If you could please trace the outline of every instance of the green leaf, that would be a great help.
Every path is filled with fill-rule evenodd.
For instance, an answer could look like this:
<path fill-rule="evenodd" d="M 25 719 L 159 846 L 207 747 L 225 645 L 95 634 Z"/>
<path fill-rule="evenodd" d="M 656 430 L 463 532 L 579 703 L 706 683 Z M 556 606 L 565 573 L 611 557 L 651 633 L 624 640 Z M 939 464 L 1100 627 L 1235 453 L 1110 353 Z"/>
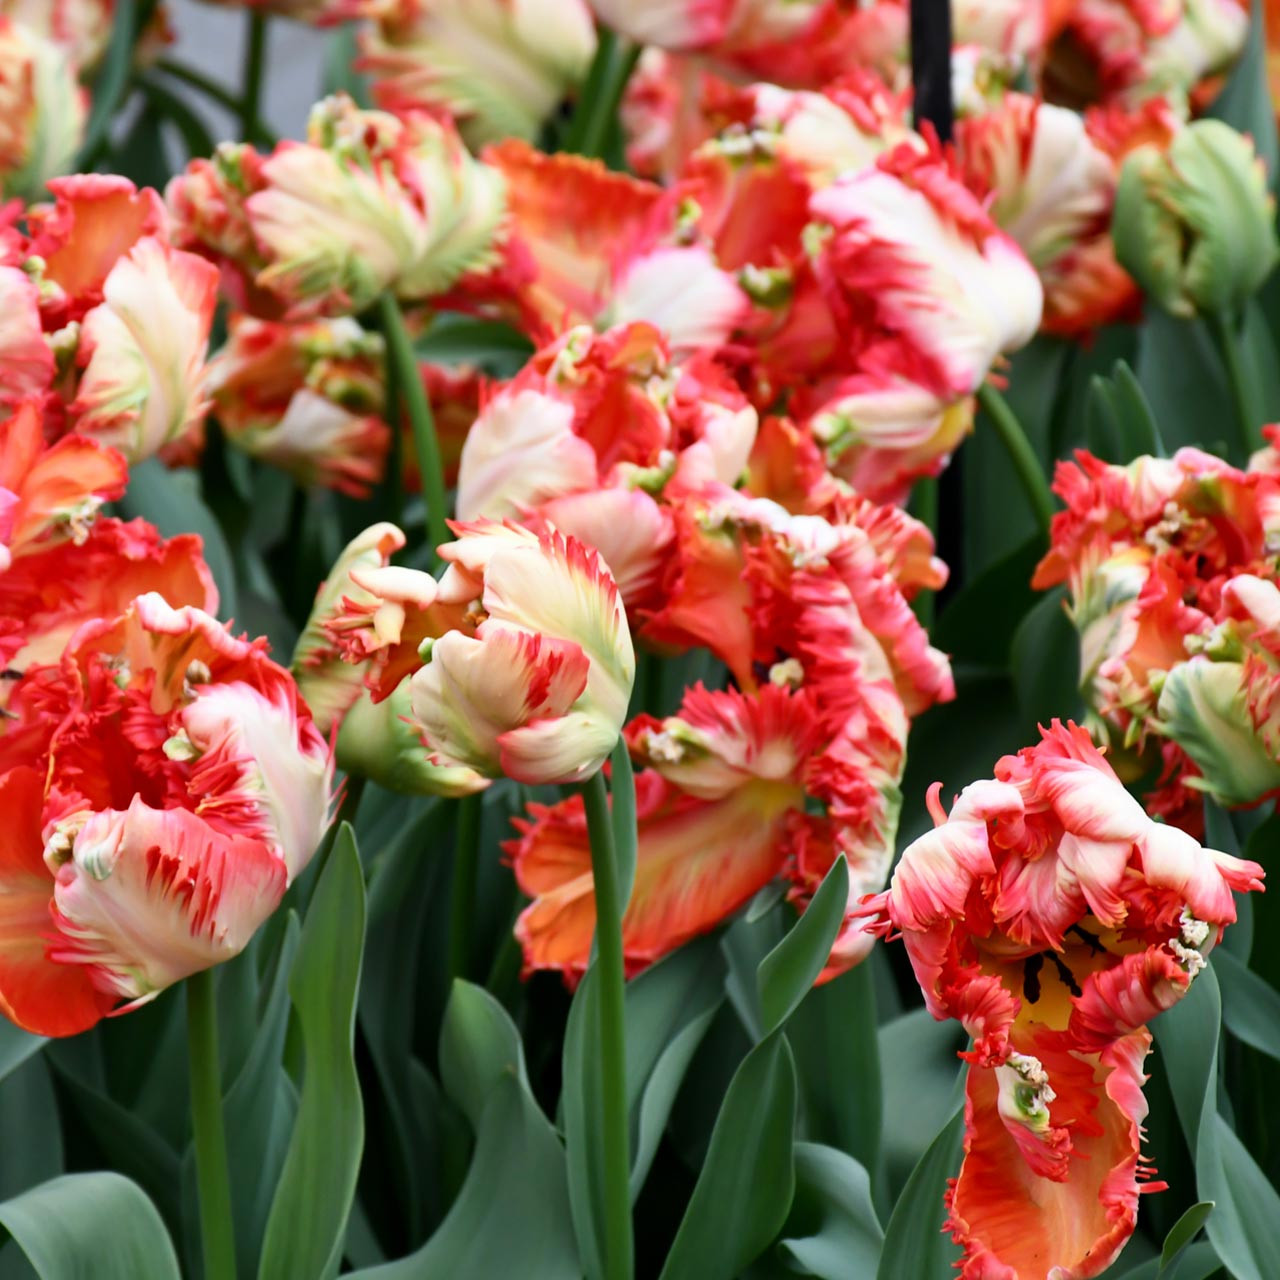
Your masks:
<path fill-rule="evenodd" d="M 1030 582 L 1043 552 L 1043 540 L 1036 535 L 1005 555 L 966 583 L 940 614 L 932 639 L 936 645 L 956 658 L 974 661 L 992 668 L 1002 668 L 1007 661 L 1018 623 L 1041 598 L 1040 593 L 1032 590 Z"/>
<path fill-rule="evenodd" d="M 839 855 L 808 906 L 786 936 L 760 963 L 757 974 L 764 1033 L 769 1034 L 783 1024 L 808 993 L 829 959 L 832 945 L 843 923 L 848 902 L 848 869 L 844 855 Z"/>
<path fill-rule="evenodd" d="M 626 741 L 621 735 L 611 754 L 611 795 L 610 818 L 613 833 L 618 879 L 619 910 L 624 916 L 634 883 L 637 855 L 637 836 L 636 805 L 633 770 Z"/>
<path fill-rule="evenodd" d="M 1213 1201 L 1200 1201 L 1185 1211 L 1170 1230 L 1165 1239 L 1160 1256 L 1160 1273 L 1162 1277 L 1172 1266 L 1176 1259 L 1184 1253 L 1204 1226 L 1214 1208 Z"/>
<path fill-rule="evenodd" d="M 1090 450 L 1107 461 L 1126 464 L 1141 455 L 1163 456 L 1164 449 L 1156 419 L 1146 395 L 1129 365 L 1124 361 L 1118 361 L 1109 377 L 1095 375 L 1090 381 L 1086 412 L 1086 428 Z"/>
<path fill-rule="evenodd" d="M 1085 706 L 1079 688 L 1080 638 L 1064 608 L 1065 589 L 1057 588 L 1045 595 L 1022 620 L 1014 636 L 1011 656 L 1013 679 L 1019 708 L 1027 734 L 1034 735 L 1037 724 L 1047 724 L 1054 718 L 1081 720 Z"/>
<path fill-rule="evenodd" d="M 631 1134 L 632 1167 L 631 1188 L 633 1202 L 643 1186 L 676 1097 L 691 1060 L 721 1004 L 724 964 L 713 939 L 705 938 L 690 943 L 640 974 L 626 988 L 627 1087 Z"/>
<path fill-rule="evenodd" d="M 802 1118 L 801 1131 L 855 1157 L 879 1183 L 880 1148 L 883 1107 L 874 976 L 870 964 L 865 963 L 810 991 L 788 1021 L 787 1032 L 796 1062 Z"/>
<path fill-rule="evenodd" d="M 874 1276 L 885 1236 L 871 1201 L 870 1180 L 866 1169 L 846 1153 L 818 1144 L 799 1143 L 795 1145 L 796 1190 L 788 1230 L 805 1221 L 812 1224 L 803 1236 L 789 1236 L 778 1245 L 781 1255 L 801 1274 L 817 1277 L 821 1280 L 846 1280 L 850 1277 Z"/>
<path fill-rule="evenodd" d="M 72 168 L 73 173 L 92 170 L 108 139 L 113 120 L 126 94 L 133 60 L 137 21 L 135 0 L 122 0 L 111 13 L 109 43 L 93 86 L 91 111 L 86 125 L 82 143 Z"/>
<path fill-rule="evenodd" d="M 1175 318 L 1157 308 L 1149 308 L 1139 332 L 1139 347 L 1135 371 L 1169 451 L 1188 445 L 1223 451 L 1236 439 L 1236 429 L 1223 406 L 1231 404 L 1221 363 L 1202 324 Z"/>
<path fill-rule="evenodd" d="M 226 1093 L 223 1104 L 239 1275 L 252 1276 L 257 1266 L 274 1191 L 283 1168 L 298 1107 L 297 1092 L 282 1066 L 290 1008 L 288 981 L 301 936 L 297 916 L 290 911 L 276 961 L 276 972 L 259 1019 L 257 1034 L 245 1062 Z"/>
<path fill-rule="evenodd" d="M 1184 999 L 1154 1021 L 1153 1030 L 1166 1061 L 1166 1068 L 1179 1120 L 1195 1161 L 1197 1194 L 1216 1205 L 1206 1224 L 1206 1233 L 1216 1253 L 1238 1280 L 1271 1280 L 1280 1275 L 1280 1240 L 1273 1228 L 1280 1219 L 1280 1197 L 1217 1109 L 1218 1088 L 1217 1063 L 1222 1007 L 1216 971 L 1212 964 L 1196 977 Z"/>
<path fill-rule="evenodd" d="M 487 1101 L 502 1076 L 512 1074 L 527 1091 L 528 1082 L 519 1033 L 501 1004 L 480 987 L 457 978 L 453 983 L 441 1033 L 440 1054 L 440 1074 L 445 1090 L 477 1130 Z"/>
<path fill-rule="evenodd" d="M 63 1142 L 57 1102 L 51 1080 L 50 1070 L 42 1056 L 28 1059 L 21 1067 L 10 1074 L 0 1089 L 0 1178 L 0 1200 L 15 1195 L 64 1172 Z"/>
<path fill-rule="evenodd" d="M 354 1194 L 364 1135 L 363 1109 L 353 1050 L 355 1012 L 365 928 L 365 895 L 363 875 L 351 827 L 343 823 L 311 901 L 290 978 L 289 990 L 301 1029 L 306 1064 L 297 1120 L 267 1223 L 259 1272 L 260 1280 L 326 1280 L 338 1273 L 347 1216 Z"/>
<path fill-rule="evenodd" d="M 0 1226 L 16 1241 L 41 1280 L 181 1280 L 175 1251 L 156 1208 L 138 1186 L 125 1178 L 110 1171 L 64 1175 L 0 1204 Z"/>
<path fill-rule="evenodd" d="M 42 1049 L 46 1042 L 44 1038 L 30 1034 L 4 1018 L 0 1018 L 0 1081 Z"/>
<path fill-rule="evenodd" d="M 704 1164 L 661 1274 L 661 1280 L 732 1280 L 773 1241 L 789 1212 L 795 1187 L 793 1142 L 796 1102 L 795 1070 L 790 1048 L 782 1031 L 776 1031 L 758 1044 L 743 1060 L 733 1078 L 716 1121 Z"/>
<path fill-rule="evenodd" d="M 236 616 L 237 597 L 232 558 L 221 528 L 203 500 L 197 473 L 190 469 L 168 470 L 157 459 L 149 459 L 130 468 L 128 490 L 119 503 L 122 513 L 130 518 L 140 516 L 149 520 L 165 538 L 188 532 L 199 534 L 203 543 L 203 552 L 219 592 L 219 616 L 225 620 Z"/>
<path fill-rule="evenodd" d="M 1222 1276 L 1222 1264 L 1208 1241 L 1192 1245 L 1176 1259 L 1168 1271 L 1160 1272 L 1161 1262 L 1158 1256 L 1122 1272 L 1115 1267 L 1105 1272 L 1105 1280 L 1207 1280 L 1211 1276 Z"/>
<path fill-rule="evenodd" d="M 961 1252 L 942 1232 L 945 1215 L 944 1198 L 948 1179 L 956 1174 L 961 1161 L 964 1121 L 964 1110 L 959 1110 L 951 1118 L 920 1159 L 896 1204 L 886 1229 L 880 1264 L 876 1272 L 876 1280 L 920 1280 L 924 1277 L 947 1276 Z"/>
<path fill-rule="evenodd" d="M 563 1150 L 556 1134 L 520 1080 L 510 1072 L 499 1076 L 485 1104 L 478 1131 L 475 1154 L 464 1185 L 443 1223 L 424 1247 L 405 1259 L 351 1274 L 346 1280 L 492 1280 L 496 1277 L 518 1277 L 522 1280 L 578 1280 L 583 1270 L 575 1251 Z"/>
<path fill-rule="evenodd" d="M 1280 994 L 1225 949 L 1217 948 L 1213 956 L 1213 965 L 1219 981 L 1222 999 L 1224 1024 L 1234 1037 L 1273 1058 L 1280 1059 Z"/>

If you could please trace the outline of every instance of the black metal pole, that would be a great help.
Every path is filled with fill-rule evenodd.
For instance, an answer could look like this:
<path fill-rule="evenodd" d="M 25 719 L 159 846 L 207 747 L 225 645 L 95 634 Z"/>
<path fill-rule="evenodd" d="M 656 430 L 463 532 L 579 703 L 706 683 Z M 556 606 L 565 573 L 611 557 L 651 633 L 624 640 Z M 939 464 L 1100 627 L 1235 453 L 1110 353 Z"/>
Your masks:
<path fill-rule="evenodd" d="M 917 129 L 927 120 L 934 127 L 941 141 L 948 142 L 952 137 L 953 115 L 951 72 L 952 28 L 949 0 L 910 0 L 910 25 L 914 118 Z"/>

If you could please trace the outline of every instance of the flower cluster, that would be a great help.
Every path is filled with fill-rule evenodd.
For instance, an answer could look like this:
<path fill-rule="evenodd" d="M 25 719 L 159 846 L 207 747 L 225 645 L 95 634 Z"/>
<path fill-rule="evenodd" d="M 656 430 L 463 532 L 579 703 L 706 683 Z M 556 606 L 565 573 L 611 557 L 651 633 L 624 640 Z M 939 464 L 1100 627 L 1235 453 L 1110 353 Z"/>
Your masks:
<path fill-rule="evenodd" d="M 169 245 L 159 198 L 118 178 L 90 176 L 57 181 L 54 204 L 27 210 L 27 234 L 8 237 L 10 264 L 0 268 L 12 307 L 4 315 L 4 401 L 0 417 L 0 792 L 8 832 L 0 867 L 6 938 L 0 962 L 0 1010 L 20 1025 L 45 1036 L 71 1034 L 241 950 L 311 857 L 327 819 L 332 754 L 287 672 L 267 657 L 266 642 L 238 638 L 216 619 L 217 593 L 194 534 L 162 539 L 151 524 L 99 514 L 127 491 L 129 464 L 199 423 L 199 389 L 216 283 L 212 267 Z"/>
<path fill-rule="evenodd" d="M 1181 449 L 1170 459 L 1143 457 L 1125 466 L 1106 464 L 1086 453 L 1059 467 L 1055 488 L 1067 506 L 1054 520 L 1052 548 L 1037 569 L 1036 587 L 1067 584 L 1072 618 L 1081 636 L 1083 686 L 1100 736 L 1122 750 L 1125 769 L 1135 779 L 1150 771 L 1158 784 L 1148 806 L 1195 832 L 1200 830 L 1200 792 L 1228 805 L 1254 805 L 1280 788 L 1280 752 L 1274 717 L 1277 632 L 1280 468 L 1274 448 L 1266 448 L 1244 472 L 1198 449 Z"/>
<path fill-rule="evenodd" d="M 131 464 L 158 453 L 179 457 L 198 441 L 207 406 L 207 349 L 217 294 L 217 273 L 203 259 L 175 247 L 162 200 L 154 190 L 137 188 L 123 177 L 89 174 L 51 180 L 52 202 L 0 210 L 0 340 L 0 412 L 10 412 L 19 401 L 36 398 L 51 432 L 74 430 L 120 450 Z M 22 214 L 25 232 L 14 223 Z"/>

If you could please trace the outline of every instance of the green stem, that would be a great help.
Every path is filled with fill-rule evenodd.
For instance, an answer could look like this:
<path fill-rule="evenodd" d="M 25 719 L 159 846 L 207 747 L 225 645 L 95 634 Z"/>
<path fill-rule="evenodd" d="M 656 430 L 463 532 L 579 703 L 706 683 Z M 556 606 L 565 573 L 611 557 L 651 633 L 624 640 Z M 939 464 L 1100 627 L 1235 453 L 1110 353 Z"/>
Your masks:
<path fill-rule="evenodd" d="M 243 100 L 227 90 L 224 86 L 190 66 L 172 59 L 159 59 L 155 65 L 155 69 L 189 86 L 236 116 L 240 116 L 245 108 Z M 276 135 L 257 116 L 248 123 L 248 135 L 246 140 L 255 141 L 266 147 L 274 147 L 277 141 Z"/>
<path fill-rule="evenodd" d="M 601 29 L 596 54 L 583 87 L 565 139 L 564 150 L 590 157 L 601 157 L 624 92 L 640 54 L 642 47 L 620 39 L 612 31 Z"/>
<path fill-rule="evenodd" d="M 977 394 L 979 403 L 994 427 L 1014 468 L 1041 532 L 1047 537 L 1054 510 L 1052 494 L 1040 463 L 1017 418 L 1004 398 L 992 384 L 988 382 L 982 385 Z"/>
<path fill-rule="evenodd" d="M 235 1245 L 225 1131 L 222 1110 L 215 989 L 212 970 L 207 969 L 189 976 L 186 985 L 189 1071 L 199 1207 L 205 1280 L 236 1280 Z"/>
<path fill-rule="evenodd" d="M 600 1014 L 601 1041 L 599 1048 L 602 1081 L 605 1230 L 605 1274 L 608 1280 L 625 1280 L 634 1272 L 629 1183 L 628 1123 L 626 1093 L 625 984 L 617 859 L 604 777 L 600 771 L 582 787 L 590 842 L 596 913 L 596 955 L 594 963 Z"/>
<path fill-rule="evenodd" d="M 1256 401 L 1253 382 L 1247 375 L 1241 360 L 1239 336 L 1236 332 L 1237 326 L 1221 313 L 1205 313 L 1203 317 L 1224 369 L 1233 403 L 1237 427 L 1236 442 L 1243 455 L 1239 460 L 1242 464 L 1254 449 L 1263 443 L 1260 431 L 1264 416 Z"/>
<path fill-rule="evenodd" d="M 390 292 L 381 297 L 379 305 L 381 326 L 386 344 L 388 383 L 393 381 L 408 412 L 424 497 L 427 505 L 427 526 L 432 548 L 432 564 L 436 562 L 440 545 L 450 540 L 447 518 L 447 504 L 441 457 L 433 416 L 413 348 L 398 301 Z M 392 431 L 398 430 L 398 423 L 391 422 Z"/>
<path fill-rule="evenodd" d="M 481 798 L 479 794 L 463 797 L 458 808 L 451 895 L 448 958 L 450 980 L 467 977 L 471 955 L 474 918 L 476 909 L 481 811 Z"/>
<path fill-rule="evenodd" d="M 259 120 L 267 42 L 268 18 L 263 11 L 251 8 L 248 12 L 248 20 L 239 109 L 242 140 L 253 142 Z"/>

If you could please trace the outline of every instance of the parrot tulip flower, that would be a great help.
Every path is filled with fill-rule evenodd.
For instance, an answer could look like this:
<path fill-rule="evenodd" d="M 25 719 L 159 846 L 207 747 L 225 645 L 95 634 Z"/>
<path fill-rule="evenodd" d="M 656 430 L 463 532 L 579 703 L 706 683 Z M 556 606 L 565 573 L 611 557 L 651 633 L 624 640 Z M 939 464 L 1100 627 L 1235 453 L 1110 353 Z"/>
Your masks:
<path fill-rule="evenodd" d="M 1141 1157 L 1143 1063 L 1152 1041 L 1146 1023 L 1181 998 L 1237 912 L 1232 894 L 1261 889 L 1262 869 L 1257 864 L 1206 848 L 1178 829 L 1152 821 L 1129 795 L 1083 729 L 1055 721 L 1038 744 L 997 762 L 994 779 L 968 785 L 945 815 L 935 786 L 929 801 L 937 827 L 906 848 L 888 890 L 867 903 L 866 910 L 901 937 L 933 1017 L 958 1019 L 972 1038 L 967 1082 L 965 1157 L 948 1197 L 950 1230 L 964 1249 L 963 1280 L 1087 1280 L 1108 1268 L 1134 1229 L 1138 1197 L 1151 1171 Z"/>
<path fill-rule="evenodd" d="M 440 555 L 451 565 L 440 587 L 445 599 L 477 599 L 483 618 L 472 635 L 450 630 L 430 645 L 428 663 L 412 677 L 412 712 L 437 763 L 466 767 L 491 778 L 503 773 L 527 784 L 580 781 L 596 773 L 618 740 L 634 681 L 635 663 L 630 634 L 616 584 L 598 555 L 574 539 L 552 532 L 537 536 L 515 528 L 483 521 L 457 525 L 458 541 L 441 546 Z"/>
<path fill-rule="evenodd" d="M 302 319 L 359 313 L 389 289 L 404 301 L 418 301 L 444 292 L 465 273 L 491 267 L 504 218 L 504 183 L 496 170 L 470 157 L 452 125 L 416 111 L 401 118 L 383 112 L 362 110 L 340 94 L 318 103 L 311 112 L 307 142 L 286 141 L 264 158 L 245 145 L 224 144 L 212 162 L 200 161 L 170 182 L 167 194 L 182 246 L 207 254 L 241 282 L 235 292 L 266 318 Z"/>
<path fill-rule="evenodd" d="M 234 638 L 208 614 L 190 605 L 175 609 L 156 594 L 144 594 L 118 616 L 86 622 L 73 634 L 58 666 L 28 665 L 9 698 L 0 761 L 29 821 L 4 870 L 3 898 L 14 903 L 15 920 L 0 956 L 0 1002 L 17 1023 L 40 1034 L 69 1034 L 89 1026 L 121 1000 L 142 1003 L 173 982 L 236 954 L 278 904 L 283 892 L 311 858 L 325 826 L 332 769 L 330 753 L 287 674 L 264 656 L 264 643 Z M 33 757 L 43 762 L 38 775 L 26 767 Z"/>
<path fill-rule="evenodd" d="M 402 116 L 407 110 L 443 110 L 457 120 L 462 137 L 474 148 L 511 136 L 532 140 L 564 96 L 584 79 L 597 46 L 594 23 L 583 0 L 400 0 L 387 9 L 364 41 L 360 65 L 370 76 L 377 105 Z"/>
<path fill-rule="evenodd" d="M 845 750 L 847 743 L 831 743 L 814 692 L 766 685 L 757 694 L 690 688 L 678 715 L 660 721 L 644 714 L 626 728 L 632 755 L 649 766 L 637 775 L 637 857 L 635 886 L 622 924 L 624 956 L 629 973 L 637 972 L 690 939 L 721 924 L 770 881 L 780 877 L 798 877 L 797 864 L 825 850 L 818 881 L 841 851 L 849 858 L 856 887 L 852 902 L 883 883 L 892 854 L 898 799 L 893 779 Z M 595 905 L 587 824 L 580 796 L 552 806 L 532 805 L 529 820 L 516 820 L 522 836 L 508 845 L 521 889 L 533 899 L 515 927 L 529 969 L 556 969 L 574 983 L 587 967 L 595 924 Z M 829 977 L 862 957 L 875 939 L 857 921 L 850 932 L 866 938 L 863 946 L 842 938 Z M 822 803 L 827 812 L 820 816 L 808 811 L 808 800 Z M 836 767 L 834 753 L 844 753 L 842 767 Z M 863 821 L 851 821 L 856 807 Z"/>

